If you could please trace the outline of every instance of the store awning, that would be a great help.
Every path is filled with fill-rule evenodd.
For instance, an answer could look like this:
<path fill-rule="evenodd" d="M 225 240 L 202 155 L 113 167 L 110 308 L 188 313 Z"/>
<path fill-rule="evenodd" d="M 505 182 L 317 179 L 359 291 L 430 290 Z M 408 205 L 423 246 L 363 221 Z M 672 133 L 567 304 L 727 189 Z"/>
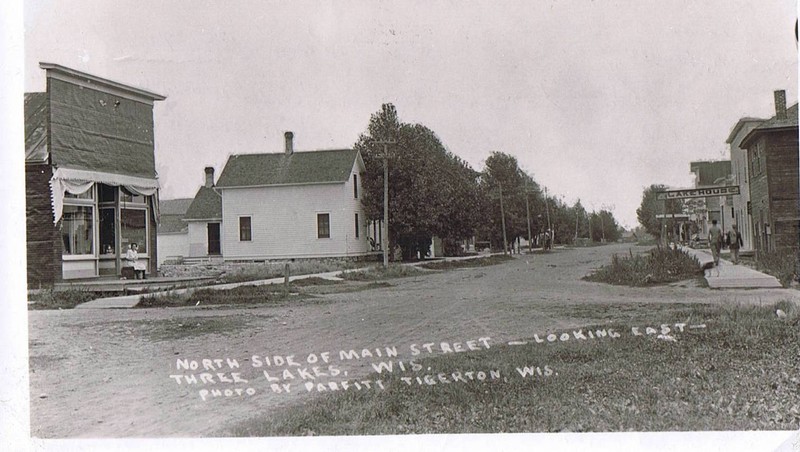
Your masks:
<path fill-rule="evenodd" d="M 152 205 L 158 222 L 160 216 L 158 209 L 158 194 L 159 184 L 157 179 L 153 179 L 117 174 L 92 171 L 66 168 L 57 168 L 50 181 L 54 216 L 54 222 L 58 222 L 61 218 L 63 211 L 63 204 L 65 193 L 76 195 L 84 193 L 91 188 L 93 184 L 100 183 L 112 186 L 120 186 L 135 194 L 145 196 L 154 196 Z"/>

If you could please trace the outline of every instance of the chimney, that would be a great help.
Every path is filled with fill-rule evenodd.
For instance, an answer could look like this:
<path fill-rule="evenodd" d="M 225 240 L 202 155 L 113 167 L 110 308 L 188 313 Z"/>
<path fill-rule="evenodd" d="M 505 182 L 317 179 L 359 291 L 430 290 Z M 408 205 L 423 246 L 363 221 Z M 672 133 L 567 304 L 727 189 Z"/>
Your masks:
<path fill-rule="evenodd" d="M 783 120 L 787 120 L 786 99 L 785 90 L 774 90 L 774 96 L 776 115 L 776 119 Z"/>
<path fill-rule="evenodd" d="M 287 156 L 293 154 L 293 134 L 291 131 L 287 131 L 284 135 L 285 139 L 285 152 Z"/>
<path fill-rule="evenodd" d="M 212 167 L 206 167 L 205 170 L 205 186 L 206 188 L 210 188 L 214 187 L 214 168 Z"/>

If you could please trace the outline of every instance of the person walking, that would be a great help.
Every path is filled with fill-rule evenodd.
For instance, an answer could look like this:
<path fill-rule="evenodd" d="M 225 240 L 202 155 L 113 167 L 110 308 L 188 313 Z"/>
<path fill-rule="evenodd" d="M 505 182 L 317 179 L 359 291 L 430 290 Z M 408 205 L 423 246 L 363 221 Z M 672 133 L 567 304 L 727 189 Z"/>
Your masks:
<path fill-rule="evenodd" d="M 731 258 L 734 265 L 738 264 L 739 256 L 739 250 L 743 245 L 743 240 L 741 235 L 738 231 L 738 228 L 736 224 L 732 224 L 732 230 L 728 232 L 726 239 L 726 243 L 729 248 L 731 252 Z"/>
<path fill-rule="evenodd" d="M 714 263 L 715 267 L 719 265 L 720 253 L 723 242 L 723 238 L 721 229 L 717 225 L 717 220 L 712 220 L 712 225 L 709 229 L 708 235 L 709 247 L 711 250 Z"/>

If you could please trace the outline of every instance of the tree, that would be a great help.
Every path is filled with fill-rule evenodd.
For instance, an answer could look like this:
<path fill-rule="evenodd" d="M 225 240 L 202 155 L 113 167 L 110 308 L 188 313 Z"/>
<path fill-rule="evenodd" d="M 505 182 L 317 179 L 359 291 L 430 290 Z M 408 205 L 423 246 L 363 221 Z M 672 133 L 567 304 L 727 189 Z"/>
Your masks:
<path fill-rule="evenodd" d="M 662 220 L 657 217 L 657 215 L 674 213 L 678 214 L 682 212 L 682 207 L 680 203 L 674 202 L 667 202 L 657 199 L 658 193 L 669 189 L 664 185 L 654 184 L 643 191 L 642 201 L 640 206 L 637 210 L 637 218 L 639 222 L 648 233 L 660 240 L 662 232 Z"/>
<path fill-rule="evenodd" d="M 366 133 L 361 135 L 354 148 L 360 151 L 366 167 L 366 173 L 363 178 L 364 195 L 362 201 L 369 220 L 383 220 L 383 145 L 375 141 L 391 140 L 397 143 L 389 146 L 389 223 L 390 249 L 397 247 L 401 249 L 404 260 L 414 258 L 417 253 L 426 254 L 433 235 L 440 237 L 452 252 L 453 244 L 472 235 L 477 219 L 478 199 L 477 174 L 468 164 L 448 151 L 433 131 L 420 124 L 405 124 L 399 120 L 395 107 L 391 104 L 384 104 L 379 112 L 372 115 Z"/>
<path fill-rule="evenodd" d="M 481 221 L 478 229 L 481 236 L 487 238 L 495 249 L 502 248 L 503 242 L 502 218 L 500 204 L 500 197 L 502 191 L 503 205 L 503 210 L 505 217 L 507 243 L 512 243 L 519 237 L 527 238 L 528 224 L 528 217 L 526 209 L 526 195 L 530 206 L 531 216 L 531 226 L 532 234 L 536 234 L 538 223 L 535 213 L 538 206 L 537 202 L 539 187 L 533 179 L 521 170 L 515 157 L 501 152 L 492 152 L 485 162 L 485 167 L 480 179 Z"/>
<path fill-rule="evenodd" d="M 600 242 L 604 240 L 607 242 L 616 242 L 621 236 L 621 229 L 619 225 L 611 212 L 607 210 L 602 210 L 599 212 L 593 212 L 591 217 L 592 235 L 592 240 L 596 242 Z"/>

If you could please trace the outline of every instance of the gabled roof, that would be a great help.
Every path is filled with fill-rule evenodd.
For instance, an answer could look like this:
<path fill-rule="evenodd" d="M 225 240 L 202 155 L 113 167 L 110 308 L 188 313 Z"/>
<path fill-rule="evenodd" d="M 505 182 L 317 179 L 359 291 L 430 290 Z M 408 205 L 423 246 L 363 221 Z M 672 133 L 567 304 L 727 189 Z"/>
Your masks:
<path fill-rule="evenodd" d="M 220 194 L 216 192 L 213 188 L 202 186 L 198 191 L 190 205 L 183 219 L 187 221 L 199 220 L 222 219 L 222 202 Z"/>
<path fill-rule="evenodd" d="M 181 233 L 188 232 L 188 225 L 183 219 L 183 215 L 169 214 L 165 215 L 161 214 L 157 232 L 158 234 Z"/>
<path fill-rule="evenodd" d="M 48 160 L 47 137 L 47 93 L 41 92 L 34 93 L 25 93 L 24 98 L 25 132 L 25 162 L 44 162 Z"/>
<path fill-rule="evenodd" d="M 182 233 L 188 231 L 188 225 L 183 220 L 188 208 L 193 200 L 192 198 L 181 198 L 169 200 L 159 200 L 160 220 L 158 230 L 158 234 L 167 233 Z"/>
<path fill-rule="evenodd" d="M 785 119 L 778 119 L 777 115 L 763 122 L 752 130 L 742 141 L 741 147 L 743 148 L 747 147 L 754 138 L 762 133 L 784 129 L 797 128 L 798 126 L 798 105 L 797 103 L 787 109 Z"/>
<path fill-rule="evenodd" d="M 728 137 L 725 144 L 731 144 L 736 137 L 736 136 L 746 125 L 754 123 L 761 123 L 767 120 L 762 118 L 744 117 L 739 120 L 733 128 Z"/>
<path fill-rule="evenodd" d="M 327 150 L 287 153 L 257 154 L 244 154 L 232 155 L 228 160 L 218 180 L 217 186 L 221 188 L 281 185 L 315 184 L 324 183 L 339 183 L 347 181 L 359 155 L 358 151 L 350 149 Z"/>
<path fill-rule="evenodd" d="M 160 200 L 159 205 L 159 210 L 162 215 L 185 215 L 189 207 L 193 200 L 193 198 L 181 198 L 177 199 L 165 200 Z"/>

